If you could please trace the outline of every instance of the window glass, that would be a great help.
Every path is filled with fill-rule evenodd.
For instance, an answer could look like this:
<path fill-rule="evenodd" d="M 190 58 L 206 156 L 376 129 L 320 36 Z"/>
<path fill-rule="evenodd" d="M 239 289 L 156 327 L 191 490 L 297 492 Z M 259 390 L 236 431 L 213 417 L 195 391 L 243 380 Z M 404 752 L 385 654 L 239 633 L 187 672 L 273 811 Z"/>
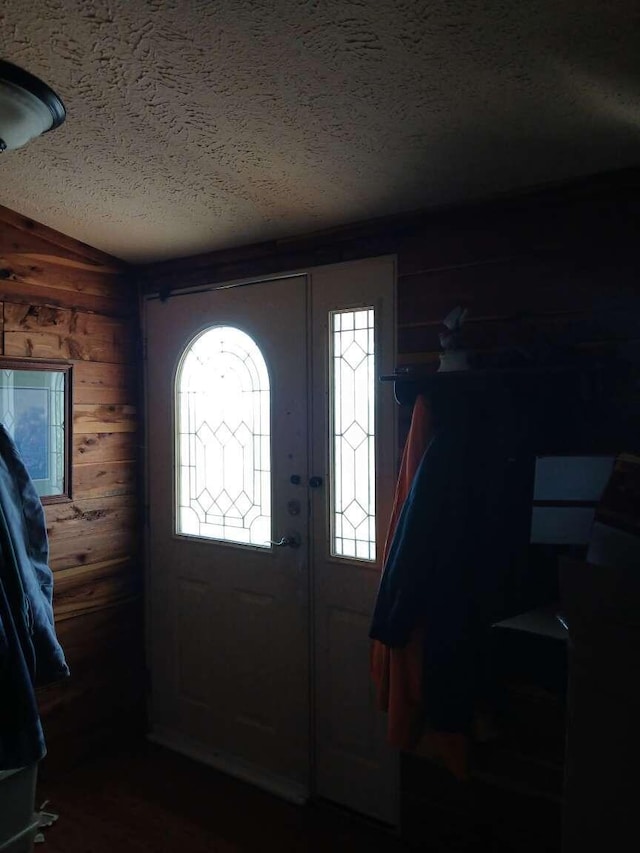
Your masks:
<path fill-rule="evenodd" d="M 375 491 L 375 415 L 374 336 L 374 308 L 330 312 L 331 344 L 331 467 L 332 475 L 331 489 L 332 555 L 374 561 L 376 556 Z"/>
<path fill-rule="evenodd" d="M 215 326 L 200 334 L 185 351 L 176 379 L 177 433 L 177 533 L 185 535 L 265 547 L 269 547 L 271 533 L 270 387 L 267 367 L 260 349 L 249 335 L 234 326 Z"/>
<path fill-rule="evenodd" d="M 65 455 L 67 444 L 65 432 L 66 409 L 65 388 L 67 370 L 37 370 L 22 368 L 0 369 L 0 420 L 14 440 L 37 491 L 41 497 L 60 496 L 68 492 L 68 485 L 65 481 Z"/>

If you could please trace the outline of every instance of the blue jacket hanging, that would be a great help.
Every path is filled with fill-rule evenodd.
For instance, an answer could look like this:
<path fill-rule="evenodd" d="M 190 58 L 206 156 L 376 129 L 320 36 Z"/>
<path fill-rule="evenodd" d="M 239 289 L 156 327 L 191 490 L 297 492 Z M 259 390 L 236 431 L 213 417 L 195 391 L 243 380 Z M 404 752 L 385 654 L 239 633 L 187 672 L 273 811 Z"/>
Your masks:
<path fill-rule="evenodd" d="M 0 769 L 9 769 L 36 762 L 44 756 L 46 749 L 35 696 L 35 687 L 68 676 L 69 672 L 62 649 L 56 637 L 52 610 L 53 577 L 48 564 L 48 545 L 45 520 L 42 504 L 14 442 L 4 427 L 0 425 Z"/>

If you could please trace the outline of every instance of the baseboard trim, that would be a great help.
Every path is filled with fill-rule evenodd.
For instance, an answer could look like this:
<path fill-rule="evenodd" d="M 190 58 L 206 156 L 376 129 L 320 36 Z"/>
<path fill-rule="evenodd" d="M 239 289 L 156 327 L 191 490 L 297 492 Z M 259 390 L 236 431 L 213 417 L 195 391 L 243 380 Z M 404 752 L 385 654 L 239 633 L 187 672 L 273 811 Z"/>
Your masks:
<path fill-rule="evenodd" d="M 257 787 L 296 805 L 303 805 L 309 798 L 309 790 L 301 784 L 271 773 L 242 760 L 218 751 L 209 749 L 177 733 L 164 729 L 156 728 L 147 734 L 147 739 L 151 742 L 169 749 Z"/>

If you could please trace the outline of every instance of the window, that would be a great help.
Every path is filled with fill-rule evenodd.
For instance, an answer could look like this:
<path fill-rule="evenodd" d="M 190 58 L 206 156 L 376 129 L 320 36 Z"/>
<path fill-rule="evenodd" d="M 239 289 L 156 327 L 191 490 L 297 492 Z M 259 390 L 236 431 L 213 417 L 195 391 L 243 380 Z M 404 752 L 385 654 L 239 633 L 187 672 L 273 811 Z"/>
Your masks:
<path fill-rule="evenodd" d="M 252 338 L 240 329 L 228 326 L 215 326 L 200 334 L 185 351 L 177 374 L 176 385 L 177 432 L 177 534 L 263 547 L 268 547 L 271 534 L 270 415 L 270 387 L 267 366 L 260 350 Z"/>
<path fill-rule="evenodd" d="M 70 499 L 70 468 L 69 461 L 70 431 L 68 381 L 71 365 L 39 362 L 1 359 L 0 364 L 0 420 L 14 441 L 39 495 L 45 503 Z"/>
<path fill-rule="evenodd" d="M 374 561 L 376 557 L 375 506 L 375 399 L 374 354 L 374 308 L 365 308 L 356 310 L 330 312 L 331 346 L 331 461 L 332 481 L 331 485 L 332 555 Z"/>

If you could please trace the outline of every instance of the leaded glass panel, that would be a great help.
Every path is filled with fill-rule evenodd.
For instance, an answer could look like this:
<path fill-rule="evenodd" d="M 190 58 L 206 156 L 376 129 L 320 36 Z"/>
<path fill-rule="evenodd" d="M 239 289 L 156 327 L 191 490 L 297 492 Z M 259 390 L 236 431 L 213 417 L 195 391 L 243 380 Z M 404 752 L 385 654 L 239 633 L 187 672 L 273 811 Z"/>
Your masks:
<path fill-rule="evenodd" d="M 375 506 L 375 388 L 374 365 L 374 308 L 331 312 L 331 424 L 332 476 L 331 489 L 332 555 L 374 561 L 376 557 Z"/>
<path fill-rule="evenodd" d="M 271 528 L 270 390 L 268 370 L 262 353 L 252 338 L 242 330 L 228 326 L 215 326 L 202 333 L 193 341 L 184 354 L 176 379 L 177 432 L 177 533 L 261 547 L 269 547 Z"/>

